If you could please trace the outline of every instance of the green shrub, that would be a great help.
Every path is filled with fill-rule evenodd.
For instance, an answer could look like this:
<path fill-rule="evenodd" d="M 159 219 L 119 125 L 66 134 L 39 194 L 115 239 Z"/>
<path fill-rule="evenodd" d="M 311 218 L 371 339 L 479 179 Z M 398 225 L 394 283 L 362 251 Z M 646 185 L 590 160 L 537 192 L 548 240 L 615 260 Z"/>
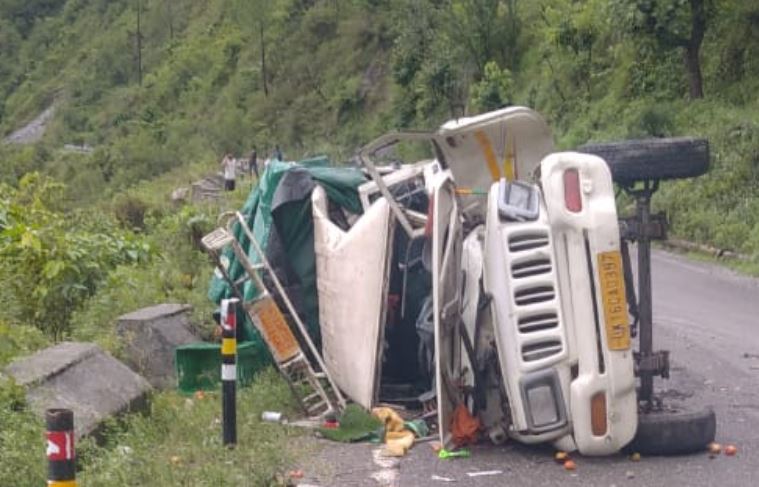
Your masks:
<path fill-rule="evenodd" d="M 45 485 L 47 476 L 46 461 L 44 451 L 44 426 L 39 418 L 27 409 L 24 396 L 24 390 L 10 379 L 0 375 L 0 460 L 0 476 L 4 485 L 13 486 L 36 485 Z"/>
<path fill-rule="evenodd" d="M 132 196 L 128 194 L 123 194 L 114 198 L 113 205 L 113 213 L 120 224 L 127 230 L 140 231 L 144 230 L 145 226 L 145 217 L 148 210 L 147 204 L 137 197 Z"/>
<path fill-rule="evenodd" d="M 24 325 L 12 325 L 0 320 L 0 369 L 18 356 L 25 355 L 33 352 L 44 347 L 49 344 L 49 340 L 36 328 Z"/>
<path fill-rule="evenodd" d="M 153 252 L 149 244 L 130 233 L 120 231 L 109 221 L 96 214 L 63 214 L 54 209 L 64 187 L 34 172 L 23 177 L 18 188 L 0 187 L 0 207 L 4 222 L 0 232 L 0 256 L 2 260 L 2 273 L 11 277 L 3 294 L 10 295 L 16 304 L 14 320 L 30 323 L 58 339 L 70 330 L 70 314 L 93 294 L 110 269 L 120 264 L 146 262 Z"/>

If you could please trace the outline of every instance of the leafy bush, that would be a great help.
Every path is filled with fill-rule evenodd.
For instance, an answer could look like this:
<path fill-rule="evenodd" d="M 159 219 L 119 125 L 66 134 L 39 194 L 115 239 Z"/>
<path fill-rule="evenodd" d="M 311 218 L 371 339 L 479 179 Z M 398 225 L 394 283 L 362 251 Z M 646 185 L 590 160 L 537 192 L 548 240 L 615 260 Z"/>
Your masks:
<path fill-rule="evenodd" d="M 44 336 L 40 330 L 32 327 L 21 325 L 12 325 L 0 320 L 0 369 L 18 356 L 28 354 L 42 348 L 48 344 L 49 340 Z"/>
<path fill-rule="evenodd" d="M 144 230 L 145 226 L 145 218 L 148 207 L 146 203 L 138 198 L 127 194 L 125 195 L 120 195 L 114 198 L 113 207 L 113 212 L 117 220 L 125 229 L 139 231 Z"/>
<path fill-rule="evenodd" d="M 110 269 L 120 264 L 145 262 L 154 254 L 149 244 L 129 233 L 120 231 L 109 221 L 92 214 L 66 215 L 51 209 L 57 207 L 63 186 L 35 173 L 30 173 L 23 177 L 17 189 L 6 186 L 0 189 L 0 212 L 4 221 L 0 229 L 0 256 L 3 260 L 2 268 L 5 275 L 12 276 L 3 292 L 9 294 L 16 304 L 17 315 L 13 316 L 17 321 L 30 323 L 58 339 L 70 329 L 70 317 L 72 312 L 93 294 Z"/>
<path fill-rule="evenodd" d="M 501 69 L 495 62 L 491 61 L 485 65 L 483 79 L 478 83 L 473 84 L 470 90 L 471 105 L 479 111 L 484 112 L 494 110 L 511 104 L 512 90 L 513 82 L 511 74 L 508 69 Z"/>
<path fill-rule="evenodd" d="M 115 334 L 115 323 L 119 316 L 137 309 L 164 302 L 188 303 L 193 306 L 193 319 L 201 335 L 210 334 L 213 328 L 210 318 L 212 304 L 205 296 L 212 269 L 206 254 L 199 248 L 198 240 L 211 230 L 211 218 L 204 210 L 193 206 L 186 206 L 173 213 L 159 216 L 154 214 L 147 217 L 145 223 L 145 240 L 154 251 L 151 260 L 140 265 L 118 265 L 100 284 L 97 291 L 72 315 L 72 336 L 79 340 L 97 341 L 100 345 L 118 355 L 119 351 L 119 342 Z"/>
<path fill-rule="evenodd" d="M 43 447 L 43 437 L 44 427 L 41 420 L 26 408 L 23 388 L 15 384 L 11 379 L 0 375 L 0 459 L 0 476 L 3 480 L 3 484 L 11 486 L 32 485 L 44 485 L 46 481 L 46 460 Z"/>

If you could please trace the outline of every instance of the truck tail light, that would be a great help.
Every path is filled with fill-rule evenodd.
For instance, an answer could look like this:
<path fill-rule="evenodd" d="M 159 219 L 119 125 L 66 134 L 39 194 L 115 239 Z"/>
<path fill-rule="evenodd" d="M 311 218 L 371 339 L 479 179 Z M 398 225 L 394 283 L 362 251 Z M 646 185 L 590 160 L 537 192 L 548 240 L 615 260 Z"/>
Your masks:
<path fill-rule="evenodd" d="M 594 436 L 604 436 L 607 432 L 607 413 L 606 396 L 605 392 L 598 392 L 591 399 L 591 431 Z"/>
<path fill-rule="evenodd" d="M 565 206 L 570 212 L 579 213 L 582 209 L 582 201 L 580 189 L 579 174 L 577 169 L 568 169 L 563 173 L 564 194 Z"/>

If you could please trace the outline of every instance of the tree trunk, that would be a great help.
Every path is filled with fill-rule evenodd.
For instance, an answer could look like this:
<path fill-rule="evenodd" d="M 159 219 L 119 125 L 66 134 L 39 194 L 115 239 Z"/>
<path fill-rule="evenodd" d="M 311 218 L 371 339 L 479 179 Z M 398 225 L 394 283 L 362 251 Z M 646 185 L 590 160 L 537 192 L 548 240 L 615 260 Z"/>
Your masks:
<path fill-rule="evenodd" d="M 690 99 L 699 99 L 704 97 L 703 90 L 702 76 L 699 55 L 699 48 L 688 45 L 683 51 L 686 70 L 688 76 L 689 88 L 689 95 Z"/>
<path fill-rule="evenodd" d="M 143 78 L 142 59 L 142 46 L 141 23 L 141 0 L 138 0 L 137 5 L 137 32 L 136 36 L 137 50 L 137 60 L 138 76 L 139 84 L 141 87 Z"/>
<path fill-rule="evenodd" d="M 507 5 L 508 7 L 508 15 L 510 19 L 511 27 L 509 35 L 509 57 L 508 61 L 509 65 L 509 69 L 513 72 L 515 72 L 517 67 L 517 54 L 518 32 L 517 5 L 517 0 L 509 0 Z"/>
<path fill-rule="evenodd" d="M 174 0 L 167 0 L 168 21 L 169 31 L 169 36 L 170 40 L 173 40 L 174 35 L 173 22 L 173 18 L 172 1 Z"/>
<path fill-rule="evenodd" d="M 704 37 L 706 29 L 706 12 L 704 0 L 690 0 L 691 14 L 691 32 L 690 38 L 684 48 L 684 61 L 689 83 L 689 95 L 691 99 L 698 99 L 703 98 L 703 83 L 700 60 L 700 50 Z"/>
<path fill-rule="evenodd" d="M 264 27 L 263 22 L 259 22 L 259 26 L 261 57 L 261 73 L 264 93 L 267 98 L 269 94 L 267 77 L 266 62 L 264 32 Z"/>

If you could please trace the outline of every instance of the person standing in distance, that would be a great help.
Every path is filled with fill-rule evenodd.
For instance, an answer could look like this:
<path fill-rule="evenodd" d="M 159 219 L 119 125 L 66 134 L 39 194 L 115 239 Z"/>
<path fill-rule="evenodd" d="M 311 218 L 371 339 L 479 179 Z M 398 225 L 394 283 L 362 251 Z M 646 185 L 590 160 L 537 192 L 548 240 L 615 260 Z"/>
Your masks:
<path fill-rule="evenodd" d="M 222 160 L 220 164 L 223 168 L 225 187 L 225 191 L 234 191 L 235 187 L 236 169 L 236 160 L 229 151 L 227 152 Z"/>
<path fill-rule="evenodd" d="M 249 157 L 248 164 L 249 175 L 252 180 L 252 176 L 255 172 L 256 179 L 259 179 L 259 173 L 257 163 L 257 150 L 255 145 L 251 152 Z"/>
<path fill-rule="evenodd" d="M 279 145 L 275 145 L 273 156 L 275 158 L 279 161 L 283 161 L 283 155 Z"/>

